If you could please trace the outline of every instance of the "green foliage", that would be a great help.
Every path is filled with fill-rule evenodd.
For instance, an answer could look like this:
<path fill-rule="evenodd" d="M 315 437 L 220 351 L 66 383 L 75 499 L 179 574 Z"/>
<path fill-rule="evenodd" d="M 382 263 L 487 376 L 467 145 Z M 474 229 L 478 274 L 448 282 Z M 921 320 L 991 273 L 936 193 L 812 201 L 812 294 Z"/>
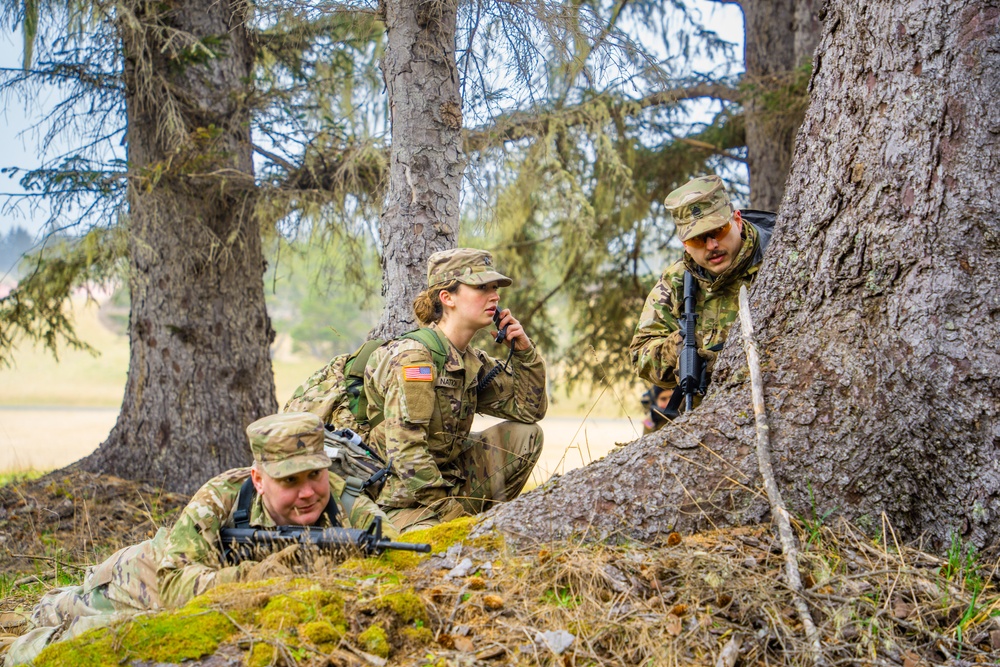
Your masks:
<path fill-rule="evenodd" d="M 319 621 L 315 621 L 304 624 L 300 632 L 302 637 L 322 648 L 332 648 L 346 633 L 346 626 L 342 624 L 336 625 L 328 621 L 323 620 Z"/>
<path fill-rule="evenodd" d="M 68 301 L 74 289 L 86 286 L 88 282 L 101 283 L 111 279 L 121 254 L 120 238 L 112 230 L 94 229 L 78 240 L 59 239 L 28 257 L 25 261 L 30 270 L 7 296 L 0 298 L 0 320 L 5 324 L 0 330 L 0 363 L 9 364 L 11 354 L 19 339 L 43 345 L 56 356 L 60 341 L 75 349 L 91 350 L 89 346 L 77 337 L 73 324 L 67 315 Z"/>
<path fill-rule="evenodd" d="M 566 609 L 573 609 L 580 605 L 582 601 L 581 597 L 573 594 L 569 588 L 562 587 L 546 589 L 542 596 L 542 600 L 551 605 Z"/>
<path fill-rule="evenodd" d="M 693 57 L 732 57 L 734 46 L 723 41 L 684 3 L 627 2 L 561 4 L 535 0 L 492 7 L 461 5 L 458 31 L 465 125 L 467 149 L 474 159 L 464 220 L 481 223 L 462 232 L 497 250 L 498 262 L 517 279 L 505 300 L 552 359 L 559 358 L 569 382 L 633 381 L 626 351 L 643 302 L 658 274 L 681 253 L 659 205 L 664 195 L 689 177 L 739 161 L 744 135 L 734 78 L 716 75 L 717 90 L 697 94 L 713 96 L 711 122 L 689 122 L 683 88 L 707 83 L 690 70 Z M 287 329 L 300 349 L 324 358 L 356 346 L 378 316 L 377 259 L 371 249 L 388 176 L 388 110 L 378 63 L 384 51 L 384 27 L 375 12 L 327 2 L 304 5 L 272 0 L 254 5 L 255 69 L 250 103 L 258 164 L 253 210 L 269 246 L 280 247 L 279 237 L 310 245 L 301 257 L 288 260 L 288 245 L 273 255 L 269 306 L 278 327 Z M 54 119 L 53 132 L 74 127 L 83 147 L 25 175 L 22 184 L 92 221 L 122 204 L 126 180 L 135 188 L 157 189 L 180 168 L 211 167 L 220 128 L 167 124 L 156 131 L 192 154 L 150 166 L 141 173 L 128 173 L 122 154 L 108 159 L 85 149 L 109 138 L 123 138 L 122 41 L 169 37 L 169 57 L 172 67 L 203 67 L 227 51 L 229 36 L 167 31 L 160 6 L 77 5 L 48 15 L 32 0 L 24 0 L 25 48 L 40 28 L 29 17 L 42 17 L 60 38 L 47 45 L 45 77 L 75 80 L 73 95 L 93 111 L 84 127 Z M 16 324 L 53 349 L 56 337 L 83 347 L 58 307 L 65 297 L 43 300 L 27 286 L 19 296 Z M 25 90 L 36 80 L 25 74 L 10 89 Z M 0 331 L 0 358 L 6 358 L 11 343 Z M 180 95 L 159 101 L 168 106 L 185 103 Z M 71 283 L 64 274 L 51 288 Z M 291 278 L 281 271 L 296 264 Z"/>
<path fill-rule="evenodd" d="M 307 240 L 290 244 L 278 238 L 273 245 L 272 265 L 265 277 L 268 309 L 277 330 L 288 334 L 294 342 L 293 351 L 304 352 L 319 358 L 326 358 L 355 349 L 365 340 L 367 333 L 376 321 L 382 305 L 381 297 L 373 293 L 378 281 L 379 270 L 377 258 L 371 250 L 344 244 L 311 243 Z"/>
<path fill-rule="evenodd" d="M 30 469 L 0 472 L 0 487 L 25 481 L 29 481 L 40 477 L 46 473 L 32 468 Z"/>
<path fill-rule="evenodd" d="M 36 562 L 34 576 L 21 574 L 0 574 L 0 599 L 12 599 L 18 596 L 24 596 L 30 599 L 37 599 L 54 587 L 78 585 L 83 581 L 83 570 L 69 569 L 57 565 L 55 576 L 51 578 L 51 573 L 46 573 L 40 564 Z"/>
<path fill-rule="evenodd" d="M 947 562 L 941 568 L 940 573 L 947 581 L 958 583 L 963 591 L 968 592 L 971 596 L 956 626 L 955 632 L 957 641 L 962 642 L 966 629 L 976 621 L 979 614 L 978 601 L 986 583 L 981 571 L 976 548 L 971 544 L 964 544 L 957 532 L 953 532 L 950 546 L 946 554 Z"/>
<path fill-rule="evenodd" d="M 809 510 L 810 514 L 806 517 L 798 517 L 800 521 L 806 529 L 808 533 L 807 543 L 812 545 L 819 544 L 822 536 L 822 528 L 826 520 L 832 513 L 836 511 L 837 507 L 831 508 L 822 513 L 818 511 L 817 503 L 811 482 L 807 482 L 807 486 L 810 505 Z"/>

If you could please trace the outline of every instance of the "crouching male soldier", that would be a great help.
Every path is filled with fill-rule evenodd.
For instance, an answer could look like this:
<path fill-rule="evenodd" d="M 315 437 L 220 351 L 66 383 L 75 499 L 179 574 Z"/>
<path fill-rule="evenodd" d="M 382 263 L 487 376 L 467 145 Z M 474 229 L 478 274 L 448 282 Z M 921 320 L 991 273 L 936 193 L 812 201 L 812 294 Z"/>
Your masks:
<path fill-rule="evenodd" d="M 265 417 L 246 428 L 254 460 L 252 467 L 231 470 L 211 479 L 193 496 L 170 531 L 162 527 L 153 538 L 118 551 L 102 563 L 88 569 L 82 585 L 57 589 L 45 595 L 31 613 L 32 629 L 13 643 L 4 658 L 6 667 L 31 661 L 51 642 L 71 638 L 139 612 L 178 607 L 211 588 L 226 583 L 270 578 L 290 573 L 291 547 L 257 562 L 245 561 L 235 566 L 226 564 L 220 546 L 220 529 L 234 527 L 272 528 L 281 525 L 367 528 L 377 516 L 382 519 L 383 535 L 394 540 L 399 534 L 375 503 L 363 495 L 355 499 L 348 513 L 341 501 L 346 481 L 326 470 L 331 462 L 323 449 L 324 427 L 319 417 L 309 413 L 287 413 Z"/>
<path fill-rule="evenodd" d="M 638 375 L 658 386 L 675 390 L 669 404 L 675 411 L 681 400 L 678 385 L 680 353 L 684 344 L 682 329 L 684 298 L 684 275 L 687 271 L 695 278 L 698 354 L 703 359 L 709 379 L 718 352 L 725 341 L 730 327 L 738 316 L 738 293 L 741 285 L 750 285 L 755 278 L 773 230 L 774 214 L 760 211 L 740 211 L 733 208 L 721 178 L 713 175 L 693 179 L 668 195 L 664 202 L 675 223 L 678 237 L 685 247 L 682 259 L 667 268 L 647 298 L 630 346 L 632 363 Z"/>

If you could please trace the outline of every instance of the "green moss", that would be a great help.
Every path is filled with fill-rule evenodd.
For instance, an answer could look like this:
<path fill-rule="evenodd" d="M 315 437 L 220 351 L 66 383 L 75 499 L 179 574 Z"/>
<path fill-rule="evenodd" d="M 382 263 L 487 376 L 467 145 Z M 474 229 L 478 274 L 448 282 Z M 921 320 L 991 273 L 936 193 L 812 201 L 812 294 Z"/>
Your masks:
<path fill-rule="evenodd" d="M 448 547 L 465 540 L 478 519 L 475 515 L 456 519 L 430 528 L 407 533 L 402 539 L 412 543 L 430 543 L 432 547 L 432 553 L 438 553 L 445 552 Z"/>
<path fill-rule="evenodd" d="M 404 623 L 411 623 L 415 621 L 420 621 L 425 624 L 429 622 L 427 611 L 422 601 L 415 593 L 412 588 L 399 593 L 391 593 L 382 595 L 373 602 L 378 609 L 390 609 Z"/>
<path fill-rule="evenodd" d="M 381 560 L 391 565 L 395 570 L 404 571 L 417 566 L 425 555 L 412 552 L 400 551 L 387 551 L 382 555 Z"/>
<path fill-rule="evenodd" d="M 434 635 L 430 628 L 426 627 L 407 627 L 402 629 L 401 634 L 407 639 L 414 643 L 424 645 L 429 644 L 433 641 Z"/>
<path fill-rule="evenodd" d="M 248 667 L 268 667 L 273 664 L 277 655 L 276 650 L 270 644 L 259 642 L 254 645 L 252 650 L 246 660 Z"/>
<path fill-rule="evenodd" d="M 327 652 L 346 634 L 346 626 L 341 624 L 335 625 L 327 621 L 313 621 L 302 626 L 299 631 L 299 636 L 304 638 L 316 645 Z"/>
<path fill-rule="evenodd" d="M 494 551 L 502 551 L 505 546 L 505 541 L 501 533 L 496 530 L 492 530 L 478 537 L 468 540 L 468 544 L 471 546 Z"/>
<path fill-rule="evenodd" d="M 315 619 L 316 610 L 312 605 L 291 595 L 277 595 L 270 600 L 258 617 L 258 622 L 261 627 L 272 630 L 284 630 Z"/>
<path fill-rule="evenodd" d="M 358 642 L 366 652 L 379 656 L 383 658 L 388 658 L 390 651 L 387 634 L 380 624 L 374 624 L 358 636 Z"/>
<path fill-rule="evenodd" d="M 150 616 L 141 616 L 112 628 L 102 628 L 87 633 L 73 640 L 57 643 L 47 648 L 35 661 L 36 665 L 95 667 L 118 664 L 126 659 L 168 663 L 177 663 L 198 658 L 215 652 L 219 644 L 235 633 L 236 629 L 224 615 L 216 612 L 196 612 L 181 611 Z"/>
<path fill-rule="evenodd" d="M 384 559 L 362 558 L 346 560 L 339 568 L 339 572 L 357 578 L 362 578 L 367 579 L 376 578 L 385 583 L 399 583 L 400 578 L 397 569 L 391 566 Z"/>
<path fill-rule="evenodd" d="M 320 610 L 320 614 L 323 619 L 335 625 L 346 625 L 347 621 L 343 599 L 337 601 L 323 606 Z"/>

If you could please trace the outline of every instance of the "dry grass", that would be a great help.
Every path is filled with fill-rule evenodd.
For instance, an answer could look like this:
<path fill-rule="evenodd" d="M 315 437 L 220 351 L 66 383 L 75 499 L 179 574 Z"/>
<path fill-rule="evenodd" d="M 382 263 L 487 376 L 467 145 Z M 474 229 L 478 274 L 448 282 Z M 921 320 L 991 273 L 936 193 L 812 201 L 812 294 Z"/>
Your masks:
<path fill-rule="evenodd" d="M 552 665 L 807 665 L 808 647 L 783 578 L 782 555 L 767 526 L 743 527 L 690 536 L 666 535 L 660 544 L 604 544 L 561 542 L 518 547 L 506 544 L 483 524 L 468 538 L 469 521 L 440 527 L 423 536 L 437 548 L 429 558 L 399 553 L 305 572 L 298 578 L 219 588 L 194 603 L 226 614 L 239 630 L 215 652 L 253 664 L 316 665 L 381 665 L 383 653 L 393 665 L 537 664 Z M 845 523 L 834 526 L 798 526 L 805 594 L 822 638 L 823 657 L 828 665 L 896 665 L 997 663 L 1000 659 L 1000 594 L 997 590 L 996 565 L 954 552 L 944 559 L 895 543 L 889 526 L 882 527 L 886 540 L 873 541 Z M 143 495 L 156 492 L 116 480 L 102 480 L 111 490 L 99 493 L 87 477 L 26 481 L 5 492 L 0 511 L 0 533 L 11 536 L 12 502 L 40 536 L 34 548 L 47 557 L 55 543 L 68 538 L 60 553 L 66 565 L 93 562 L 86 554 L 106 553 L 121 542 L 122 534 L 95 530 L 94 525 L 134 524 L 131 536 L 139 539 L 155 525 Z M 43 591 L 12 592 L 0 609 L 25 608 Z M 13 557 L 5 540 L 4 568 L 11 577 L 20 563 L 27 574 L 36 571 L 33 562 Z M 571 640 L 561 652 L 553 651 L 545 635 Z M 466 573 L 447 575 L 465 559 L 470 560 Z M 132 652 L 124 632 L 113 645 Z M 733 662 L 718 662 L 726 646 Z M 72 551 L 72 534 L 83 538 Z"/>

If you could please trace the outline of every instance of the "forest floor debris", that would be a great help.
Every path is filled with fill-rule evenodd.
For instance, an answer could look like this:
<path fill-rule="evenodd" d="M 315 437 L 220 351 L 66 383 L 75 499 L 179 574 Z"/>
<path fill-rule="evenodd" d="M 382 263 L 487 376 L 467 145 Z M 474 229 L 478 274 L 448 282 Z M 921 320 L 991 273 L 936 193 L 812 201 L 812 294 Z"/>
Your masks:
<path fill-rule="evenodd" d="M 333 567 L 260 583 L 219 587 L 177 612 L 140 617 L 83 641 L 55 644 L 39 664 L 102 664 L 111 654 L 121 664 L 262 665 L 779 665 L 806 664 L 809 649 L 786 585 L 780 545 L 767 526 L 742 527 L 684 536 L 672 533 L 656 544 L 603 544 L 563 542 L 514 547 L 492 532 L 470 539 L 471 517 L 408 538 L 434 544 L 430 557 L 396 551 L 375 559 L 352 559 Z M 797 525 L 805 595 L 821 636 L 822 656 L 828 665 L 994 664 L 1000 662 L 1000 595 L 996 565 L 956 545 L 942 558 L 896 543 L 887 525 L 875 541 L 848 524 L 822 525 Z M 80 568 L 167 525 L 185 498 L 138 484 L 71 471 L 0 488 L 0 580 L 4 581 L 0 634 L 24 631 L 17 621 L 48 587 L 80 579 Z M 155 640 L 169 627 L 169 642 Z"/>

